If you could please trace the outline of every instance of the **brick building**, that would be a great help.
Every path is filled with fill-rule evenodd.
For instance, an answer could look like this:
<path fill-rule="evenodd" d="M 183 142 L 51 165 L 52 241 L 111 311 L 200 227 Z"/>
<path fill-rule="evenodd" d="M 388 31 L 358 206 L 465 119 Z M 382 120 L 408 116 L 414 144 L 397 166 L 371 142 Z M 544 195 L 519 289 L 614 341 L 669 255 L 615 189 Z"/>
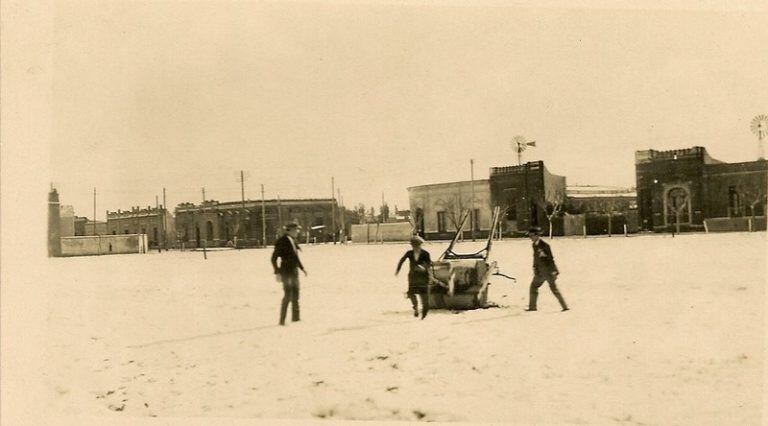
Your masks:
<path fill-rule="evenodd" d="M 106 235 L 107 233 L 107 227 L 105 221 L 94 221 L 96 222 L 90 220 L 86 217 L 81 217 L 75 216 L 74 223 L 74 235 L 77 236 Z"/>
<path fill-rule="evenodd" d="M 490 169 L 490 190 L 493 206 L 500 206 L 506 213 L 506 222 L 502 228 L 509 234 L 526 231 L 531 226 L 547 227 L 549 223 L 547 217 L 547 209 L 555 204 L 564 204 L 566 197 L 566 177 L 550 174 L 541 160 L 516 166 L 494 167 Z"/>
<path fill-rule="evenodd" d="M 176 234 L 179 241 L 186 247 L 200 247 L 205 239 L 207 247 L 217 247 L 226 246 L 237 238 L 239 246 L 255 246 L 263 244 L 266 235 L 266 244 L 273 244 L 276 238 L 281 234 L 283 225 L 290 222 L 298 222 L 303 228 L 300 238 L 304 241 L 332 241 L 334 233 L 341 229 L 342 216 L 335 199 L 298 199 L 276 200 L 264 200 L 262 216 L 262 201 L 219 202 L 214 200 L 208 200 L 198 205 L 191 203 L 183 203 L 176 207 Z M 345 234 L 349 235 L 349 214 L 345 214 L 344 219 Z"/>
<path fill-rule="evenodd" d="M 119 210 L 116 212 L 107 211 L 106 233 L 114 235 L 119 234 L 147 234 L 149 242 L 148 243 L 150 248 L 155 248 L 159 246 L 173 247 L 176 240 L 174 222 L 174 217 L 169 211 L 162 206 L 156 208 L 148 207 L 145 209 L 134 207 L 128 211 Z"/>
<path fill-rule="evenodd" d="M 464 238 L 470 237 L 474 228 L 475 237 L 486 237 L 491 228 L 492 212 L 492 205 L 489 179 L 470 181 L 464 181 L 416 186 L 408 188 L 411 218 L 416 222 L 416 231 L 426 239 L 442 239 L 451 238 L 456 232 L 463 212 L 469 210 L 473 212 L 464 227 Z M 472 197 L 474 185 L 474 200 Z"/>
<path fill-rule="evenodd" d="M 664 230 L 679 223 L 683 230 L 703 230 L 704 219 L 729 217 L 765 216 L 765 201 L 768 172 L 768 162 L 764 160 L 736 163 L 725 163 L 709 156 L 705 148 L 697 146 L 692 148 L 664 151 L 647 150 L 637 151 L 635 156 L 638 206 L 641 228 L 651 230 Z"/>

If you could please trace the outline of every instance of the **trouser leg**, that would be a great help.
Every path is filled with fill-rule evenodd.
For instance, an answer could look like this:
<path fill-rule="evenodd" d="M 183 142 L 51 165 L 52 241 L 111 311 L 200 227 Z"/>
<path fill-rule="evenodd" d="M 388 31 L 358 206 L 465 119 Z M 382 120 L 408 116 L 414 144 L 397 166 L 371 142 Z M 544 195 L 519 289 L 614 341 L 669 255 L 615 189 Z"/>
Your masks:
<path fill-rule="evenodd" d="M 291 291 L 290 287 L 286 284 L 284 278 L 283 287 L 284 291 L 284 295 L 281 303 L 280 314 L 280 322 L 279 320 L 280 325 L 284 325 L 286 316 L 287 310 L 288 305 L 291 299 Z"/>
<path fill-rule="evenodd" d="M 423 292 L 419 294 L 422 302 L 422 313 L 421 315 L 422 319 L 426 316 L 429 310 L 429 297 L 428 292 Z"/>
<path fill-rule="evenodd" d="M 538 291 L 541 286 L 544 282 L 542 278 L 536 275 L 535 275 L 531 283 L 529 293 L 529 305 L 528 310 L 536 310 L 537 308 Z"/>
<path fill-rule="evenodd" d="M 556 285 L 556 278 L 553 276 L 547 280 L 549 285 L 549 287 L 552 292 L 560 303 L 562 309 L 568 309 L 567 305 L 564 299 Z"/>
<path fill-rule="evenodd" d="M 284 274 L 280 277 L 283 284 L 284 295 L 281 303 L 280 316 L 280 324 L 284 325 L 287 314 L 287 308 L 289 303 L 292 304 L 292 318 L 294 321 L 298 320 L 298 276 L 291 274 Z"/>
<path fill-rule="evenodd" d="M 418 304 L 417 297 L 415 293 L 409 291 L 408 294 L 409 300 L 411 301 L 413 310 L 414 312 L 414 316 L 418 316 Z"/>
<path fill-rule="evenodd" d="M 292 305 L 292 321 L 300 321 L 299 299 L 300 287 L 298 277 L 295 277 L 291 301 Z"/>

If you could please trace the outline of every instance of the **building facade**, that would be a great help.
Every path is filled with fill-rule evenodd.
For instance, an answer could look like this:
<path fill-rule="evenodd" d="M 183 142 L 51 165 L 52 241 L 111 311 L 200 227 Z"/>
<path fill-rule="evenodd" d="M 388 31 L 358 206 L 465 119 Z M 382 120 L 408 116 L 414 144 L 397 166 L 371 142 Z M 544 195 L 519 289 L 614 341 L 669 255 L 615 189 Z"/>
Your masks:
<path fill-rule="evenodd" d="M 704 219 L 730 217 L 765 216 L 766 190 L 768 175 L 768 162 L 764 160 L 738 163 L 725 163 L 710 157 L 705 148 L 697 146 L 692 148 L 665 151 L 645 150 L 636 152 L 635 158 L 638 208 L 642 229 L 660 231 L 677 225 L 686 230 L 704 230 Z"/>
<path fill-rule="evenodd" d="M 69 237 L 75 235 L 75 217 L 74 210 L 73 206 L 69 205 L 60 205 L 60 237 Z"/>
<path fill-rule="evenodd" d="M 572 213 L 590 213 L 595 212 L 599 213 L 620 212 L 625 212 L 637 209 L 637 194 L 634 188 L 628 188 L 601 186 L 584 185 L 582 186 L 569 186 L 566 188 L 567 202 L 567 210 Z"/>
<path fill-rule="evenodd" d="M 346 229 L 345 235 L 349 235 L 349 215 L 340 212 L 335 199 L 297 199 L 273 200 L 259 201 L 220 202 L 213 200 L 208 200 L 198 205 L 191 203 L 183 203 L 176 207 L 176 238 L 186 247 L 202 247 L 203 243 L 208 247 L 221 247 L 230 245 L 245 246 L 259 246 L 265 244 L 272 244 L 281 235 L 283 225 L 292 222 L 299 223 L 303 227 L 300 239 L 307 242 L 321 242 L 332 241 L 338 237 L 340 229 Z"/>
<path fill-rule="evenodd" d="M 75 216 L 74 225 L 75 236 L 83 236 L 104 235 L 108 234 L 107 231 L 107 225 L 105 221 L 92 221 L 85 217 L 81 217 Z"/>
<path fill-rule="evenodd" d="M 174 247 L 176 239 L 174 221 L 173 215 L 166 209 L 162 206 L 154 208 L 148 206 L 146 209 L 135 207 L 127 211 L 118 210 L 117 212 L 106 211 L 107 220 L 106 223 L 106 233 L 114 235 L 121 234 L 146 234 L 148 238 L 148 244 L 150 248 L 165 247 L 169 248 Z"/>
<path fill-rule="evenodd" d="M 416 228 L 415 232 L 427 239 L 446 239 L 451 238 L 457 233 L 463 211 L 470 211 L 470 215 L 465 225 L 463 235 L 466 239 L 474 233 L 476 237 L 487 237 L 492 225 L 492 205 L 490 185 L 489 180 L 464 181 L 416 186 L 408 188 L 410 208 L 410 217 Z"/>
<path fill-rule="evenodd" d="M 517 232 L 525 232 L 531 226 L 547 227 L 549 223 L 547 216 L 547 210 L 564 204 L 566 199 L 566 177 L 551 174 L 546 168 L 542 160 L 516 166 L 498 167 L 491 168 L 489 177 L 491 198 L 494 206 L 499 206 L 505 213 L 505 219 L 503 229 L 507 234 L 513 234 Z"/>

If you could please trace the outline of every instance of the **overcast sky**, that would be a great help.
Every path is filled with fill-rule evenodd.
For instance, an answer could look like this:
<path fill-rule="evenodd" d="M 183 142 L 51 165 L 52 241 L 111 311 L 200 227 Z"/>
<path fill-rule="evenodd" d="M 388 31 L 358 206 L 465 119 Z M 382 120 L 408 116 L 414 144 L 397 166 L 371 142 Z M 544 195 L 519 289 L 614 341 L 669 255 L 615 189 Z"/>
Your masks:
<path fill-rule="evenodd" d="M 543 160 L 550 171 L 567 177 L 568 184 L 634 186 L 634 150 L 705 146 L 713 157 L 730 162 L 755 160 L 757 142 L 748 125 L 754 115 L 768 113 L 768 15 L 765 10 L 639 9 L 578 8 L 546 7 L 419 3 L 177 2 L 67 2 L 57 2 L 53 17 L 51 181 L 60 189 L 63 204 L 73 204 L 77 215 L 92 217 L 94 185 L 98 192 L 97 219 L 104 220 L 104 211 L 151 205 L 166 187 L 169 207 L 188 200 L 199 204 L 203 185 L 208 199 L 239 200 L 238 170 L 246 170 L 246 198 L 259 199 L 259 185 L 264 183 L 267 197 L 329 197 L 333 175 L 347 205 L 380 203 L 382 191 L 390 204 L 407 207 L 407 186 L 470 179 L 469 158 L 475 158 L 475 178 L 488 178 L 488 167 L 516 164 L 516 155 L 509 142 L 516 134 L 537 141 L 537 147 L 526 152 L 524 160 Z"/>

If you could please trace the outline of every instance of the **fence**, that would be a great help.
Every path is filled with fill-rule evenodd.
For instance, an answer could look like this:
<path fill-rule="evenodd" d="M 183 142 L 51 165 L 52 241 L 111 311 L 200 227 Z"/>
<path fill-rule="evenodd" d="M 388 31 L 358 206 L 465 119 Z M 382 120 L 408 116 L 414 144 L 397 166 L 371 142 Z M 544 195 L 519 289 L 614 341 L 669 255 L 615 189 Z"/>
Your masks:
<path fill-rule="evenodd" d="M 703 220 L 706 232 L 737 232 L 760 231 L 766 231 L 766 216 L 757 216 L 753 218 L 749 217 L 725 218 L 711 218 Z"/>
<path fill-rule="evenodd" d="M 410 223 L 406 222 L 397 222 L 395 223 L 383 223 L 353 224 L 351 227 L 351 239 L 353 243 L 370 243 L 390 241 L 407 241 L 411 238 L 412 230 Z"/>

